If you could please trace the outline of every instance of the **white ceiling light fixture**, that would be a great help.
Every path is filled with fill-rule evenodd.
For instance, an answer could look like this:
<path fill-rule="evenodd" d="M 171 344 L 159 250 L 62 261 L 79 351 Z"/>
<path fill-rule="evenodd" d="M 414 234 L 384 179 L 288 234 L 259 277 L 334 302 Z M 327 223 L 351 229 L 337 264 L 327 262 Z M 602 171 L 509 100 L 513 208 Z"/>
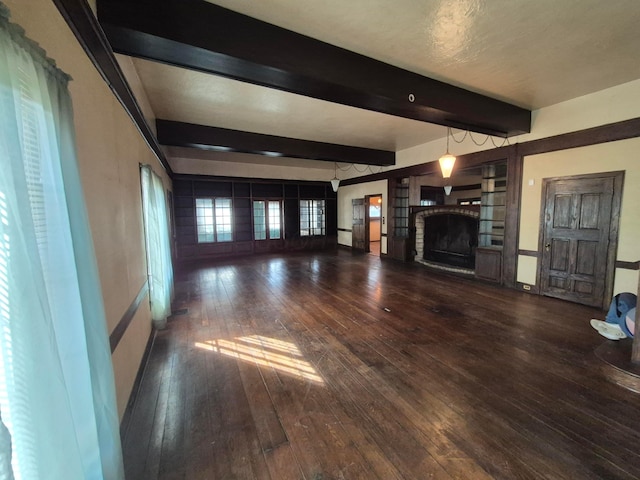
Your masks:
<path fill-rule="evenodd" d="M 450 185 L 448 185 L 443 187 L 446 195 L 449 196 L 452 190 L 452 186 Z"/>
<path fill-rule="evenodd" d="M 457 158 L 449 153 L 449 143 L 450 127 L 447 127 L 447 146 L 445 154 L 439 158 L 439 162 L 442 173 L 442 178 L 449 178 L 451 175 L 456 159 Z"/>
<path fill-rule="evenodd" d="M 334 162 L 334 177 L 331 181 L 332 188 L 334 192 L 337 192 L 339 187 L 340 181 L 337 177 L 337 162 Z"/>

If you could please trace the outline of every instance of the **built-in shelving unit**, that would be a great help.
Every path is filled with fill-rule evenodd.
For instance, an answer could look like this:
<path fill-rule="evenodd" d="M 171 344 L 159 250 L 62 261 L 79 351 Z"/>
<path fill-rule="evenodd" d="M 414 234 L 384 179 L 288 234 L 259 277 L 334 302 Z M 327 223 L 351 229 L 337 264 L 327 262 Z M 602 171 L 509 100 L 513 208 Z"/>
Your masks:
<path fill-rule="evenodd" d="M 402 178 L 397 180 L 395 187 L 395 194 L 393 199 L 394 217 L 394 236 L 405 238 L 409 236 L 409 178 Z"/>
<path fill-rule="evenodd" d="M 502 257 L 505 235 L 506 202 L 507 188 L 507 166 L 506 162 L 482 165 L 481 200 L 478 246 L 476 253 L 476 276 L 482 279 L 500 283 L 502 279 Z"/>
<path fill-rule="evenodd" d="M 506 206 L 507 174 L 507 167 L 506 163 L 484 165 L 482 169 L 481 198 L 481 207 L 479 227 L 479 240 L 478 245 L 481 247 L 491 247 L 502 248 L 504 241 Z"/>
<path fill-rule="evenodd" d="M 408 261 L 408 254 L 410 237 L 409 224 L 409 199 L 410 181 L 409 177 L 389 179 L 388 197 L 390 202 L 389 207 L 389 230 L 390 234 L 387 243 L 387 251 L 389 256 L 397 260 Z"/>

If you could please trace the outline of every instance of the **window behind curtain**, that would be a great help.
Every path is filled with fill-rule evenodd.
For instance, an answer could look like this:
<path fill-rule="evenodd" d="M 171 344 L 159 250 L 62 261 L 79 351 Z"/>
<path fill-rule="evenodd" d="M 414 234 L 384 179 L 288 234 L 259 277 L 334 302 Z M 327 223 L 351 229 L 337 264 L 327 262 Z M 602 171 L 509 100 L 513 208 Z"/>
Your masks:
<path fill-rule="evenodd" d="M 162 179 L 152 169 L 149 165 L 141 165 L 141 178 L 143 215 L 145 226 L 145 239 L 149 285 L 149 295 L 152 320 L 155 327 L 164 329 L 168 317 L 171 313 L 171 301 L 173 294 L 173 273 L 170 244 L 169 217 L 167 210 L 167 200 Z"/>
<path fill-rule="evenodd" d="M 18 88 L 21 114 L 22 156 L 30 214 L 37 247 L 39 254 L 35 253 L 35 257 L 42 257 L 41 269 L 47 283 L 51 281 L 46 274 L 50 271 L 47 253 L 47 224 L 44 189 L 41 172 L 41 152 L 40 145 L 41 139 L 39 128 L 37 107 L 28 87 L 29 75 L 21 68 L 18 72 L 19 83 Z M 11 445 L 9 430 L 13 431 L 17 442 L 21 441 L 18 431 L 25 423 L 22 417 L 24 405 L 13 405 L 9 402 L 11 390 L 15 390 L 14 384 L 23 375 L 29 375 L 24 362 L 19 358 L 14 359 L 14 348 L 11 331 L 7 329 L 3 334 L 2 348 L 4 355 L 0 356 L 0 370 L 2 374 L 0 381 L 0 403 L 3 421 L 1 442 L 4 449 Z M 0 240 L 0 308 L 3 325 L 9 324 L 12 315 L 18 317 L 21 313 L 19 301 L 15 296 L 15 289 L 11 277 L 11 266 L 12 249 L 16 248 L 18 239 L 13 235 L 5 233 Z M 0 191 L 0 221 L 11 231 L 12 226 L 7 211 L 8 207 L 4 192 Z M 30 471 L 31 465 L 25 466 L 25 462 L 14 453 L 12 469 L 17 478 Z M 11 467 L 3 464 L 3 470 Z"/>
<path fill-rule="evenodd" d="M 228 198 L 196 198 L 196 218 L 198 243 L 208 243 L 232 241 L 232 200 Z"/>
<path fill-rule="evenodd" d="M 300 236 L 308 236 L 325 235 L 326 222 L 325 217 L 325 200 L 300 200 Z"/>
<path fill-rule="evenodd" d="M 123 475 L 113 373 L 102 295 L 77 163 L 71 101 L 67 86 L 68 76 L 57 68 L 34 43 L 24 37 L 24 30 L 8 21 L 8 11 L 0 4 L 0 171 L 0 383 L 0 478 L 91 478 L 122 479 Z"/>

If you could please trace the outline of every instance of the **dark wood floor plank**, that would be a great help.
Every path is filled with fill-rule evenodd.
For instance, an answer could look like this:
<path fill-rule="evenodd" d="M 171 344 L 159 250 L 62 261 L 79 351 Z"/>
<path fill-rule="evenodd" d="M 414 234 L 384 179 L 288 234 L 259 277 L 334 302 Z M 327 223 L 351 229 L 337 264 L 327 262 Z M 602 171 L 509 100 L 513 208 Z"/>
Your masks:
<path fill-rule="evenodd" d="M 149 408 L 154 408 L 154 416 L 151 430 L 144 431 L 143 438 L 149 436 L 149 450 L 142 474 L 136 478 L 149 479 L 158 479 L 162 453 L 162 447 L 165 433 L 164 430 L 168 408 L 171 385 L 171 379 L 173 375 L 173 370 L 175 366 L 174 358 L 164 356 L 161 360 L 163 367 L 161 377 L 156 377 L 156 381 L 159 382 L 159 390 L 157 402 L 149 406 Z M 166 344 L 167 352 L 171 351 L 174 339 L 166 335 L 157 335 L 156 342 L 160 341 Z M 138 431 L 136 437 L 141 433 Z"/>
<path fill-rule="evenodd" d="M 217 388 L 219 405 L 221 442 L 228 453 L 219 459 L 228 463 L 229 471 L 219 478 L 235 478 L 260 479 L 269 478 L 268 472 L 249 405 L 250 399 L 247 398 L 240 371 L 244 364 L 236 358 L 238 353 L 229 346 L 236 331 L 235 320 L 233 316 L 233 299 L 228 297 L 226 275 L 222 275 L 214 280 L 218 292 L 215 312 L 209 312 L 209 322 L 212 326 L 207 338 L 202 340 L 215 347 L 211 352 L 212 365 L 216 367 L 212 373 L 221 380 Z"/>
<path fill-rule="evenodd" d="M 357 390 L 358 403 L 364 402 L 365 409 L 349 410 L 349 416 L 357 419 L 371 429 L 370 434 L 375 438 L 380 448 L 385 449 L 389 444 L 404 445 L 400 450 L 403 457 L 397 456 L 395 464 L 397 469 L 405 470 L 405 475 L 411 476 L 428 474 L 431 478 L 450 478 L 432 456 L 420 446 L 421 442 L 411 439 L 412 435 L 404 433 L 398 437 L 397 432 L 408 431 L 398 418 L 400 413 L 386 405 L 375 395 L 364 387 L 368 380 L 361 378 L 365 365 L 357 361 L 353 364 L 344 364 L 345 356 L 340 354 L 341 345 L 333 335 L 322 335 L 322 330 L 328 330 L 327 324 L 336 320 L 323 316 L 326 322 L 323 328 L 310 333 L 309 325 L 297 328 L 297 333 L 300 338 L 311 335 L 307 342 L 311 345 L 320 346 L 323 342 L 327 342 L 314 354 L 307 350 L 316 365 L 321 365 L 326 381 L 338 392 L 341 399 L 346 399 L 345 393 Z M 296 305 L 291 304 L 286 307 L 300 318 L 304 317 Z M 309 305 L 311 299 L 303 299 L 303 305 Z M 294 328 L 296 323 L 292 322 L 287 324 Z M 315 305 L 316 309 L 320 310 L 320 305 Z M 340 325 L 346 327 L 346 322 Z"/>
<path fill-rule="evenodd" d="M 145 468 L 150 469 L 155 457 L 154 451 L 160 451 L 155 447 L 151 447 L 152 443 L 157 444 L 161 442 L 164 424 L 157 416 L 164 419 L 164 408 L 172 363 L 165 361 L 167 350 L 167 339 L 160 336 L 156 336 L 148 364 L 136 401 L 128 430 L 123 442 L 123 453 L 126 478 L 155 478 L 158 472 L 152 474 L 148 469 L 145 473 Z"/>
<path fill-rule="evenodd" d="M 320 378 L 314 379 L 317 375 L 312 366 L 306 359 L 300 358 L 298 344 L 288 335 L 287 331 L 277 324 L 269 322 L 260 322 L 260 316 L 252 318 L 251 331 L 258 332 L 261 337 L 277 342 L 292 350 L 289 367 L 293 367 L 293 373 L 276 367 L 259 366 L 261 371 L 270 370 L 265 375 L 272 378 L 267 384 L 276 403 L 280 404 L 279 399 L 285 392 L 291 399 L 298 400 L 291 403 L 291 410 L 278 410 L 285 420 L 292 429 L 301 428 L 309 440 L 315 443 L 314 448 L 318 453 L 316 471 L 309 471 L 305 474 L 312 478 L 324 471 L 337 478 L 348 474 L 348 478 L 376 478 L 355 447 L 349 442 L 344 442 L 341 422 L 328 407 L 331 398 Z M 295 390 L 300 390 L 300 395 L 295 394 Z M 289 401 L 281 403 L 288 405 Z M 279 364 L 273 360 L 274 365 Z M 286 359 L 282 362 L 288 363 Z"/>
<path fill-rule="evenodd" d="M 310 410 L 314 413 L 296 421 L 304 427 L 306 434 L 311 433 L 316 442 L 323 441 L 326 451 L 332 451 L 332 464 L 323 468 L 337 478 L 344 476 L 348 478 L 397 478 L 388 474 L 392 468 L 383 471 L 384 476 L 378 477 L 376 473 L 366 465 L 370 462 L 361 455 L 358 443 L 342 440 L 348 437 L 344 431 L 344 420 L 350 420 L 344 415 L 340 415 L 341 412 L 328 408 L 334 401 L 332 394 L 323 386 L 319 388 L 313 384 L 323 380 L 318 378 L 314 381 L 308 382 L 302 403 L 294 407 L 300 411 Z M 299 342 L 294 342 L 282 325 L 291 323 L 295 318 L 278 318 L 283 315 L 281 306 L 277 306 L 276 310 L 272 312 L 260 312 L 263 316 L 277 318 L 277 322 L 259 322 L 259 315 L 255 317 L 251 327 L 253 332 L 258 331 L 262 336 L 294 346 L 297 351 Z M 280 389 L 280 385 L 288 381 L 284 376 L 278 374 L 279 381 L 275 382 L 274 391 L 277 396 Z M 278 298 L 278 292 L 267 287 L 266 294 L 272 298 Z M 307 372 L 311 370 L 311 366 L 305 359 L 303 367 Z M 252 292 L 253 298 L 259 298 L 258 292 Z M 326 462 L 326 452 L 321 461 Z M 270 282 L 265 277 L 265 286 Z M 284 313 L 285 317 L 291 315 Z M 314 371 L 311 377 L 315 377 Z"/>
<path fill-rule="evenodd" d="M 215 440 L 210 437 L 213 427 L 212 423 L 211 406 L 214 402 L 214 395 L 212 391 L 212 376 L 209 367 L 209 352 L 199 347 L 203 335 L 208 336 L 210 322 L 201 302 L 185 305 L 189 313 L 186 317 L 176 320 L 181 324 L 185 324 L 189 331 L 188 353 L 190 367 L 187 372 L 187 385 L 185 409 L 185 429 L 187 433 L 184 444 L 185 456 L 185 479 L 204 479 L 215 478 L 215 467 L 213 460 L 211 443 Z"/>
<path fill-rule="evenodd" d="M 177 304 L 189 313 L 172 319 L 167 330 L 158 333 L 123 445 L 127 478 L 250 479 L 467 479 L 623 479 L 640 478 L 640 456 L 636 447 L 640 439 L 640 394 L 626 388 L 619 371 L 605 366 L 592 352 L 604 341 L 587 325 L 590 318 L 602 317 L 604 312 L 554 299 L 534 296 L 463 278 L 433 273 L 420 265 L 391 262 L 372 256 L 341 251 L 316 254 L 272 255 L 189 267 L 176 273 Z"/>

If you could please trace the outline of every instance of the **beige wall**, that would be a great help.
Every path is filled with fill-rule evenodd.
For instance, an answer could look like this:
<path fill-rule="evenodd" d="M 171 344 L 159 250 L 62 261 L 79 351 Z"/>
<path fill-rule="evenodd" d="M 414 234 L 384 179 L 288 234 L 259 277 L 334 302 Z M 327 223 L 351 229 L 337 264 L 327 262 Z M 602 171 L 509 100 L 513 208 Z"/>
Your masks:
<path fill-rule="evenodd" d="M 89 60 L 55 7 L 51 0 L 3 0 L 12 12 L 12 21 L 24 27 L 28 36 L 39 43 L 57 63 L 59 67 L 73 77 L 70 87 L 74 110 L 79 165 L 96 253 L 106 314 L 108 332 L 112 331 L 135 298 L 146 279 L 146 265 L 141 215 L 139 163 L 149 163 L 162 176 L 166 186 L 170 187 L 170 181 L 133 123 Z M 150 311 L 146 298 L 113 355 L 119 413 L 123 415 L 150 331 Z"/>
<path fill-rule="evenodd" d="M 173 171 L 183 174 L 203 175 L 286 180 L 326 181 L 327 185 L 336 173 L 333 162 L 296 159 L 277 159 L 286 163 L 282 166 L 273 165 L 270 157 L 240 153 L 227 153 L 190 151 L 189 157 L 171 156 L 170 161 Z M 344 178 L 338 170 L 338 178 Z"/>
<path fill-rule="evenodd" d="M 640 215 L 637 210 L 640 203 L 640 138 L 632 139 L 526 157 L 524 162 L 520 232 L 520 250 L 538 250 L 538 243 L 542 188 L 542 179 L 546 178 L 615 171 L 625 171 L 622 202 L 617 260 L 632 262 L 640 260 Z M 638 271 L 617 269 L 615 275 L 614 294 L 624 291 L 636 293 L 638 284 Z M 537 262 L 535 258 L 519 256 L 517 281 L 533 285 L 536 283 Z"/>

